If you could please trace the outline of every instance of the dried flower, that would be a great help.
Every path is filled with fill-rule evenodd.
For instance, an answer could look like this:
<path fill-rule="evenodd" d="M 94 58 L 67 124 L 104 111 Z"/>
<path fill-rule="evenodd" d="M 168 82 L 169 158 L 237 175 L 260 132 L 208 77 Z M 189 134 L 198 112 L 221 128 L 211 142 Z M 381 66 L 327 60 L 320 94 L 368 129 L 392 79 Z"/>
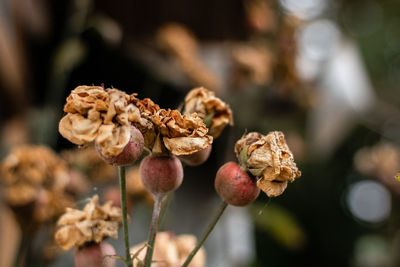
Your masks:
<path fill-rule="evenodd" d="M 133 104 L 137 100 L 134 94 L 129 95 L 117 89 L 107 89 L 97 86 L 79 86 L 70 92 L 72 93 L 67 97 L 67 102 L 64 107 L 64 111 L 68 113 L 61 120 L 59 126 L 59 130 L 62 136 L 74 143 L 78 145 L 85 146 L 93 142 L 95 142 L 99 147 L 102 155 L 106 157 L 112 157 L 120 154 L 131 139 L 131 124 L 137 124 L 145 128 L 148 122 L 141 118 L 139 109 Z"/>
<path fill-rule="evenodd" d="M 189 114 L 196 113 L 202 120 L 211 119 L 209 126 L 209 130 L 208 134 L 216 138 L 218 137 L 224 128 L 228 124 L 233 126 L 232 112 L 228 104 L 222 101 L 220 98 L 216 97 L 214 92 L 207 89 L 203 87 L 193 89 L 186 95 L 185 100 L 185 107 L 184 114 Z M 207 122 L 204 123 L 208 124 Z"/>
<path fill-rule="evenodd" d="M 240 139 L 235 146 L 235 152 L 241 164 L 253 175 L 260 178 L 257 182 L 257 186 L 266 193 L 270 197 L 280 196 L 286 188 L 289 181 L 292 182 L 301 175 L 301 174 L 296 165 L 292 153 L 287 145 L 282 132 L 274 131 L 265 136 L 255 132 L 251 132 Z"/>
<path fill-rule="evenodd" d="M 167 232 L 158 232 L 153 257 L 153 262 L 152 267 L 174 267 L 181 266 L 184 262 L 196 244 L 197 240 L 193 235 L 183 235 L 175 236 L 171 233 Z M 188 266 L 191 267 L 204 267 L 206 257 L 204 248 L 202 247 L 198 252 L 191 262 Z M 137 258 L 135 258 L 133 262 L 135 267 L 137 267 L 139 262 L 144 260 L 146 250 L 142 249 L 139 253 L 139 251 L 144 245 L 143 243 L 135 246 L 131 248 L 131 253 L 138 253 Z"/>
<path fill-rule="evenodd" d="M 6 186 L 6 198 L 9 203 L 13 205 L 24 205 L 33 201 L 36 195 L 37 189 L 41 187 L 44 183 L 51 183 L 55 190 L 62 190 L 68 181 L 68 175 L 65 163 L 61 160 L 48 148 L 41 146 L 22 146 L 14 148 L 9 155 L 2 161 L 1 166 L 2 179 Z"/>
<path fill-rule="evenodd" d="M 182 115 L 178 110 L 170 110 L 160 109 L 151 118 L 152 121 L 157 129 L 157 131 L 160 135 L 160 139 L 171 154 L 178 156 L 181 155 L 189 155 L 206 148 L 212 143 L 213 139 L 211 136 L 207 135 L 208 130 L 201 118 L 194 113 L 189 115 Z M 156 142 L 154 146 L 157 146 Z"/>
<path fill-rule="evenodd" d="M 73 247 L 79 248 L 86 243 L 94 242 L 99 243 L 107 237 L 112 237 L 116 239 L 118 235 L 118 227 L 122 219 L 121 209 L 112 205 L 110 201 L 101 206 L 100 206 L 98 202 L 99 198 L 96 194 L 84 208 L 83 211 L 70 208 L 68 208 L 65 214 L 61 216 L 57 223 L 60 228 L 58 230 L 55 235 L 55 239 L 57 243 L 62 249 L 67 250 Z"/>

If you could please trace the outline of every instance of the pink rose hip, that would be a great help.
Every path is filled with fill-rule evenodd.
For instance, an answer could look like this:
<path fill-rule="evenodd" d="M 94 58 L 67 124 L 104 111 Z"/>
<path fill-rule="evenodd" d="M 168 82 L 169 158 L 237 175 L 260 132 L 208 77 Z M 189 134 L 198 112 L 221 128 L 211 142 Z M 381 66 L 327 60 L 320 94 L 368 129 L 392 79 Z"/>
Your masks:
<path fill-rule="evenodd" d="M 140 174 L 144 187 L 151 193 L 155 195 L 159 194 L 163 194 L 177 189 L 181 185 L 183 178 L 183 170 L 182 165 L 178 158 L 174 156 L 168 156 L 164 157 L 160 156 L 147 156 L 141 161 L 140 168 Z"/>
<path fill-rule="evenodd" d="M 235 206 L 245 206 L 249 204 L 255 200 L 258 196 L 260 191 L 256 184 L 256 180 L 254 177 L 250 177 L 246 172 L 242 170 L 238 164 L 234 162 L 229 162 L 221 166 L 216 175 L 215 182 L 215 187 L 216 191 L 221 198 L 229 204 Z"/>
<path fill-rule="evenodd" d="M 142 133 L 135 127 L 131 125 L 131 136 L 130 140 L 121 153 L 115 156 L 110 157 L 106 157 L 102 154 L 100 149 L 96 143 L 96 148 L 99 154 L 103 160 L 109 164 L 113 165 L 122 166 L 127 166 L 133 164 L 141 155 L 143 151 L 144 145 L 144 139 Z"/>
<path fill-rule="evenodd" d="M 76 249 L 74 256 L 75 267 L 115 267 L 115 259 L 107 256 L 117 255 L 115 249 L 108 243 L 103 241 L 99 244 L 95 244 L 95 243 Z"/>

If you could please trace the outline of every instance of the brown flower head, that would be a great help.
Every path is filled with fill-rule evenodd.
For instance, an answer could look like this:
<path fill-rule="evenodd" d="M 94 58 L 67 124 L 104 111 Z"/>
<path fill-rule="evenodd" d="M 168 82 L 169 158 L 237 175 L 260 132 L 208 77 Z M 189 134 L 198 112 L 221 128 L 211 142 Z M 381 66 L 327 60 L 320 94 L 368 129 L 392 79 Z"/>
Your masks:
<path fill-rule="evenodd" d="M 14 148 L 11 152 L 1 163 L 1 176 L 6 188 L 6 198 L 9 203 L 16 206 L 25 205 L 33 201 L 36 197 L 38 190 L 46 184 L 46 188 L 55 190 L 56 191 L 62 191 L 68 182 L 68 174 L 66 164 L 54 153 L 49 148 L 42 146 L 29 146 L 27 145 Z"/>
<path fill-rule="evenodd" d="M 196 113 L 205 122 L 209 129 L 208 134 L 216 138 L 218 137 L 224 128 L 228 124 L 233 126 L 232 112 L 228 104 L 222 101 L 220 98 L 216 97 L 214 92 L 207 89 L 203 87 L 193 89 L 186 95 L 185 100 L 185 107 L 184 114 L 189 114 Z"/>
<path fill-rule="evenodd" d="M 175 236 L 171 233 L 167 232 L 159 232 L 156 239 L 153 258 L 154 264 L 153 262 L 152 267 L 172 267 L 181 266 L 184 262 L 197 243 L 197 239 L 192 235 L 183 235 Z M 191 262 L 188 266 L 191 267 L 204 267 L 205 265 L 206 255 L 203 246 L 197 253 Z M 143 243 L 135 246 L 131 248 L 131 253 L 135 253 L 139 252 L 137 257 L 133 262 L 135 267 L 137 267 L 139 262 L 143 260 L 145 255 L 146 249 L 142 249 L 145 244 Z M 139 253 L 140 248 L 141 250 Z"/>
<path fill-rule="evenodd" d="M 266 193 L 270 197 L 280 196 L 286 188 L 289 181 L 292 182 L 302 174 L 297 167 L 291 152 L 285 141 L 283 133 L 278 131 L 274 131 L 265 136 L 255 132 L 251 132 L 240 139 L 235 146 L 235 152 L 241 164 L 245 166 L 248 171 L 253 175 L 260 178 L 257 182 L 257 186 Z"/>
<path fill-rule="evenodd" d="M 97 86 L 79 86 L 70 92 L 72 93 L 67 97 L 67 102 L 63 110 L 68 113 L 61 120 L 59 126 L 59 131 L 63 137 L 78 145 L 85 146 L 94 141 L 99 147 L 103 156 L 110 157 L 120 154 L 128 143 L 131 137 L 130 125 L 134 124 L 145 128 L 148 123 L 145 119 L 141 118 L 139 109 L 133 104 L 137 100 L 134 94 L 130 95 L 116 89 L 107 89 Z"/>
<path fill-rule="evenodd" d="M 201 118 L 194 113 L 189 115 L 183 115 L 177 110 L 169 110 L 161 109 L 154 114 L 151 119 L 157 129 L 161 140 L 170 153 L 177 156 L 184 155 L 189 155 L 206 148 L 211 144 L 213 140 L 212 136 L 207 135 L 208 130 Z"/>
<path fill-rule="evenodd" d="M 77 248 L 82 246 L 86 243 L 94 242 L 99 243 L 104 239 L 108 237 L 112 237 L 116 239 L 119 225 L 122 219 L 121 210 L 120 208 L 113 206 L 111 200 L 102 206 L 99 205 L 98 200 L 99 199 L 96 194 L 84 208 L 83 211 L 70 208 L 68 208 L 65 214 L 61 216 L 57 224 L 60 227 L 54 236 L 57 243 L 62 249 L 67 250 L 73 247 Z"/>
<path fill-rule="evenodd" d="M 24 206 L 33 203 L 33 218 L 37 221 L 41 222 L 49 220 L 58 216 L 63 212 L 66 206 L 73 206 L 73 202 L 65 193 L 65 188 L 69 181 L 69 176 L 67 167 L 64 161 L 59 158 L 53 151 L 46 147 L 42 146 L 30 146 L 26 145 L 14 148 L 11 152 L 1 163 L 1 179 L 5 186 L 5 199 L 12 207 Z"/>

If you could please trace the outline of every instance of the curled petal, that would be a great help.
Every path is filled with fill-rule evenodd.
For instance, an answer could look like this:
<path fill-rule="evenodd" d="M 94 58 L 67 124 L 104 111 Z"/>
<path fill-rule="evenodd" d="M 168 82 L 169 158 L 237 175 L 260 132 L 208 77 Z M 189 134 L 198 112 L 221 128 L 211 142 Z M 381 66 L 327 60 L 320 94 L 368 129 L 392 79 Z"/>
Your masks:
<path fill-rule="evenodd" d="M 177 156 L 184 155 L 189 155 L 204 149 L 211 145 L 213 139 L 211 136 L 205 135 L 207 136 L 199 137 L 183 137 L 169 138 L 165 137 L 164 136 L 163 141 L 167 149 L 173 154 Z"/>
<path fill-rule="evenodd" d="M 98 116 L 94 113 L 91 114 L 90 118 L 86 118 L 79 114 L 73 114 L 69 113 L 60 120 L 59 127 L 59 131 L 63 137 L 74 143 L 78 145 L 84 145 L 91 142 L 95 139 L 100 126 L 102 122 Z"/>
<path fill-rule="evenodd" d="M 97 111 L 107 111 L 107 104 L 109 100 L 109 96 L 103 87 L 97 86 L 79 86 L 71 91 L 70 95 L 68 96 L 66 105 L 64 107 L 64 111 L 70 113 L 79 113 L 83 115 L 87 114 L 89 110 L 93 109 Z"/>
<path fill-rule="evenodd" d="M 287 180 L 283 182 L 269 181 L 265 179 L 261 179 L 257 181 L 257 185 L 260 189 L 266 193 L 268 197 L 275 197 L 281 195 L 285 190 L 288 184 Z"/>
<path fill-rule="evenodd" d="M 99 129 L 98 134 L 95 140 L 96 144 L 100 147 L 101 153 L 106 157 L 110 157 L 118 155 L 122 152 L 124 148 L 128 143 L 131 137 L 130 129 L 129 126 L 117 126 L 113 124 L 107 125 L 101 125 Z"/>

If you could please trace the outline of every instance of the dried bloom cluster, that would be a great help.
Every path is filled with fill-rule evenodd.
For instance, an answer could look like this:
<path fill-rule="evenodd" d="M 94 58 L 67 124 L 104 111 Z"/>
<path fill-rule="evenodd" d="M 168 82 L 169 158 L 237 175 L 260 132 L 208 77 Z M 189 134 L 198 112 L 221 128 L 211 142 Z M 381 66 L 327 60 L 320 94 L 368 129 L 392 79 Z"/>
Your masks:
<path fill-rule="evenodd" d="M 117 175 L 115 168 L 112 165 L 108 164 L 100 158 L 96 149 L 92 145 L 86 149 L 77 149 L 62 151 L 61 156 L 69 164 L 70 168 L 75 169 L 84 174 L 92 181 L 101 183 L 108 182 L 114 180 Z"/>
<path fill-rule="evenodd" d="M 270 197 L 280 196 L 286 188 L 289 181 L 292 182 L 302 174 L 297 167 L 292 154 L 287 145 L 282 132 L 274 131 L 265 136 L 255 132 L 251 132 L 240 139 L 235 146 L 235 152 L 241 164 L 245 166 L 248 171 L 253 175 L 260 178 L 257 182 L 257 186 L 266 193 Z"/>
<path fill-rule="evenodd" d="M 213 139 L 211 136 L 207 135 L 208 130 L 201 118 L 196 115 L 198 114 L 182 115 L 178 110 L 170 110 L 160 109 L 156 114 L 151 117 L 152 121 L 158 130 L 159 134 L 162 136 L 162 140 L 165 146 L 172 154 L 177 156 L 184 155 L 189 155 L 206 148 L 212 143 Z"/>
<path fill-rule="evenodd" d="M 386 142 L 382 142 L 370 147 L 366 147 L 362 148 L 355 154 L 354 161 L 356 169 L 361 173 L 368 176 L 373 176 L 378 178 L 386 185 L 391 189 L 400 194 L 400 186 L 394 177 L 396 176 L 400 169 L 400 148 L 392 143 Z"/>
<path fill-rule="evenodd" d="M 142 118 L 152 123 L 144 129 L 138 126 L 144 137 L 146 146 L 150 149 L 159 151 L 163 149 L 159 146 L 165 146 L 173 155 L 189 155 L 208 147 L 212 142 L 213 138 L 207 134 L 208 130 L 200 117 L 196 114 L 188 114 L 182 115 L 178 110 L 162 109 L 151 100 L 147 98 L 134 102 L 140 111 Z"/>
<path fill-rule="evenodd" d="M 108 202 L 101 207 L 98 202 L 100 200 L 96 194 L 84 208 L 83 211 L 70 208 L 68 208 L 65 214 L 61 216 L 57 224 L 60 227 L 54 236 L 57 243 L 62 249 L 67 250 L 74 247 L 78 248 L 88 243 L 94 242 L 99 243 L 104 239 L 108 237 L 112 237 L 116 239 L 118 235 L 118 228 L 122 219 L 121 214 L 121 209 L 112 205 L 112 202 Z"/>
<path fill-rule="evenodd" d="M 197 241 L 193 235 L 183 235 L 175 236 L 171 233 L 167 232 L 159 232 L 156 239 L 152 267 L 177 267 L 182 265 L 192 250 L 195 246 Z M 201 248 L 188 266 L 191 267 L 204 267 L 206 258 L 205 252 L 204 248 Z M 141 248 L 142 250 L 138 253 L 136 260 L 134 258 L 134 266 L 137 267 L 140 261 L 143 261 L 145 254 L 145 249 L 143 249 L 144 244 L 140 244 L 131 248 L 131 253 L 137 253 Z"/>
<path fill-rule="evenodd" d="M 24 206 L 34 202 L 34 216 L 37 221 L 45 221 L 61 214 L 66 206 L 73 205 L 72 201 L 65 195 L 64 191 L 66 186 L 69 181 L 68 169 L 64 161 L 59 158 L 55 153 L 48 148 L 43 146 L 26 146 L 15 147 L 11 152 L 1 163 L 1 178 L 5 186 L 5 197 L 7 202 L 12 206 Z"/>
<path fill-rule="evenodd" d="M 202 119 L 210 118 L 212 120 L 209 124 L 209 130 L 208 134 L 216 138 L 218 137 L 226 125 L 233 125 L 232 112 L 228 104 L 222 101 L 220 98 L 216 97 L 214 92 L 207 89 L 203 87 L 193 89 L 186 95 L 185 100 L 185 107 L 184 114 L 189 114 L 196 113 Z"/>
<path fill-rule="evenodd" d="M 146 127 L 147 121 L 141 118 L 139 110 L 133 103 L 136 99 L 134 94 L 129 95 L 117 89 L 105 89 L 99 86 L 77 86 L 68 97 L 63 110 L 68 113 L 61 119 L 59 126 L 59 131 L 63 137 L 78 145 L 85 146 L 93 142 L 98 145 L 102 154 L 106 157 L 111 157 L 119 155 L 123 150 L 131 139 L 131 130 L 130 126 L 134 123 Z"/>

